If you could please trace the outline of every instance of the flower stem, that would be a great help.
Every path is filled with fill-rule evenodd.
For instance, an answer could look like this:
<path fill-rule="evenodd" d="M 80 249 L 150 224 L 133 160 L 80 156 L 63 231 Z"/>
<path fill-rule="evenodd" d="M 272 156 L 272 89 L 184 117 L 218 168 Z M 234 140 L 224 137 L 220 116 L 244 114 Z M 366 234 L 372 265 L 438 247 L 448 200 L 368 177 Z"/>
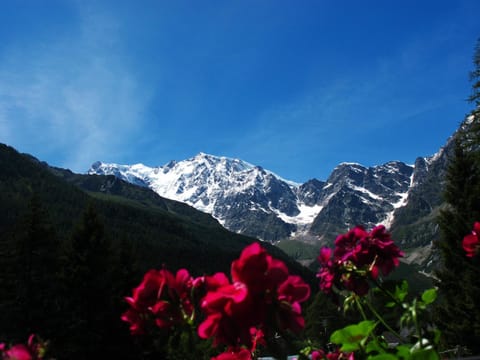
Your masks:
<path fill-rule="evenodd" d="M 355 296 L 355 301 L 360 312 L 364 320 L 368 320 L 368 318 L 367 318 L 364 310 L 359 297 L 357 296 Z M 381 347 L 377 337 L 373 332 L 369 335 L 371 335 L 373 340 L 379 348 L 380 347 Z M 365 353 L 365 349 L 363 345 L 361 344 L 359 344 L 362 352 Z M 368 303 L 367 301 L 367 305 L 368 307 Z"/>
<path fill-rule="evenodd" d="M 355 296 L 355 302 L 359 311 L 362 316 L 363 320 L 368 320 L 368 319 L 362 305 L 358 296 L 356 294 Z"/>
<path fill-rule="evenodd" d="M 389 325 L 386 322 L 383 318 L 368 301 L 365 301 L 366 304 L 369 309 L 386 329 L 390 332 L 403 343 L 405 340 L 402 336 Z"/>
<path fill-rule="evenodd" d="M 421 334 L 421 330 L 419 325 L 417 311 L 417 304 L 416 299 L 414 299 L 413 306 L 412 315 L 414 322 L 417 334 L 418 340 L 419 340 L 420 348 L 423 348 L 423 346 Z"/>
<path fill-rule="evenodd" d="M 402 307 L 402 303 L 398 301 L 398 300 L 391 292 L 386 289 L 382 285 L 378 280 L 374 280 L 375 285 L 384 293 L 391 299 L 399 306 Z"/>

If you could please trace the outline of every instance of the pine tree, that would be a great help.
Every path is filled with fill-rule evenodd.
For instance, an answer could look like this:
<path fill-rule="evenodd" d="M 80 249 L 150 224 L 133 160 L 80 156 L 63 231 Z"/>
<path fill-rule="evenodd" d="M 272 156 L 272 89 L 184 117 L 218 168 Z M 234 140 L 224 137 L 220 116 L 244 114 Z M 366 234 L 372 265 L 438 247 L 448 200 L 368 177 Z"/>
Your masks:
<path fill-rule="evenodd" d="M 436 322 L 443 334 L 445 344 L 450 347 L 459 346 L 465 347 L 474 354 L 480 354 L 480 304 L 478 300 L 480 296 L 480 260 L 476 258 L 471 259 L 466 257 L 462 245 L 462 238 L 471 231 L 475 221 L 480 221 L 480 121 L 478 110 L 480 95 L 478 91 L 479 80 L 474 85 L 474 92 L 470 100 L 476 102 L 477 107 L 462 125 L 455 139 L 455 151 L 450 160 L 447 172 L 446 187 L 444 195 L 446 206 L 441 212 L 438 218 L 441 234 L 441 238 L 438 244 L 442 262 L 440 268 L 437 272 L 440 300 L 435 310 Z M 477 46 L 474 62 L 477 69 L 471 74 L 476 74 L 476 78 L 480 80 L 480 47 Z"/>
<path fill-rule="evenodd" d="M 471 114 L 470 119 L 471 120 L 470 131 L 471 134 L 469 139 L 470 145 L 473 149 L 478 149 L 480 146 L 480 37 L 477 41 L 475 52 L 473 59 L 474 66 L 474 70 L 470 72 L 470 79 L 472 83 L 472 92 L 469 98 L 469 101 L 474 104 L 474 109 Z M 477 151 L 475 156 L 480 157 L 480 151 Z M 480 163 L 480 158 L 476 160 Z"/>
<path fill-rule="evenodd" d="M 0 235 L 0 289 L 2 289 L 0 292 L 0 339 L 11 339 L 14 340 L 21 335 L 18 328 L 14 329 L 12 325 L 19 319 L 15 316 L 19 311 L 17 306 L 16 297 L 17 282 L 15 254 L 16 252 L 15 245 L 18 241 L 14 231 L 2 231 Z"/>
<path fill-rule="evenodd" d="M 474 66 L 474 70 L 470 72 L 470 79 L 472 83 L 472 93 L 469 98 L 469 101 L 475 104 L 477 112 L 480 105 L 480 37 L 477 41 L 473 59 Z"/>
<path fill-rule="evenodd" d="M 73 359 L 99 358 L 103 354 L 107 352 L 106 343 L 109 333 L 112 316 L 111 309 L 112 297 L 111 293 L 110 252 L 110 244 L 104 232 L 104 225 L 100 220 L 93 206 L 89 205 L 82 216 L 81 220 L 74 230 L 71 239 L 71 243 L 66 255 L 63 295 L 64 299 L 65 329 L 64 337 L 61 341 L 62 345 L 60 350 L 63 356 Z"/>
<path fill-rule="evenodd" d="M 465 150 L 458 139 L 454 156 L 451 161 L 448 171 L 445 197 L 448 207 L 441 212 L 438 220 L 441 231 L 441 240 L 439 244 L 442 260 L 442 268 L 437 272 L 439 291 L 442 300 L 437 309 L 437 320 L 446 342 L 449 346 L 462 345 L 466 346 L 476 353 L 480 351 L 476 340 L 480 334 L 473 332 L 474 326 L 480 319 L 480 308 L 476 305 L 473 297 L 480 285 L 473 282 L 472 273 L 478 272 L 471 260 L 466 257 L 462 245 L 462 238 L 470 231 L 474 222 L 480 214 L 480 209 L 475 206 L 475 185 L 478 181 L 478 172 L 472 155 Z"/>
<path fill-rule="evenodd" d="M 7 269 L 15 275 L 14 281 L 10 283 L 12 291 L 9 295 L 12 301 L 9 315 L 15 327 L 12 331 L 11 337 L 25 337 L 32 333 L 36 333 L 45 336 L 53 336 L 57 325 L 55 314 L 58 312 L 59 306 L 57 299 L 59 265 L 58 239 L 45 211 L 42 206 L 38 196 L 34 194 L 27 208 L 27 212 L 17 225 L 17 229 L 11 238 L 10 246 L 5 250 L 9 252 L 9 265 Z"/>

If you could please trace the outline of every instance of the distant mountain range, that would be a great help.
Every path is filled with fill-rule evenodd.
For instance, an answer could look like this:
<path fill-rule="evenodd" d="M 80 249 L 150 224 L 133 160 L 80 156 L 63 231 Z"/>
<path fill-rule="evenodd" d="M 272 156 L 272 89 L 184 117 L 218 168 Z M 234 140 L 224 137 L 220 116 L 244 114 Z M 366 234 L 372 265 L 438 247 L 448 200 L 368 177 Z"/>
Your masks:
<path fill-rule="evenodd" d="M 142 164 L 122 165 L 97 162 L 88 170 L 88 174 L 111 175 L 137 185 L 150 188 L 161 196 L 186 203 L 197 209 L 210 214 L 229 230 L 272 242 L 284 239 L 295 239 L 318 244 L 331 243 L 337 235 L 358 224 L 369 228 L 377 224 L 383 224 L 392 231 L 404 248 L 415 250 L 408 259 L 422 263 L 429 261 L 431 243 L 438 236 L 434 217 L 442 203 L 441 195 L 443 187 L 448 155 L 452 150 L 453 135 L 435 155 L 427 157 L 418 157 L 414 164 L 409 165 L 399 161 L 392 161 L 373 167 L 366 167 L 356 163 L 341 163 L 332 172 L 326 181 L 313 179 L 301 184 L 286 180 L 272 172 L 241 160 L 201 153 L 190 159 L 170 162 L 160 167 L 149 167 Z"/>
<path fill-rule="evenodd" d="M 197 209 L 211 214 L 227 229 L 266 240 L 275 241 L 291 237 L 311 235 L 323 238 L 326 232 L 335 232 L 360 223 L 369 226 L 383 222 L 390 225 L 396 209 L 405 205 L 412 184 L 415 167 L 397 161 L 370 168 L 366 168 L 359 164 L 343 163 L 336 167 L 326 182 L 314 179 L 303 184 L 299 184 L 286 180 L 271 172 L 238 159 L 233 159 L 200 153 L 193 158 L 177 162 L 173 161 L 163 166 L 152 168 L 141 164 L 129 165 L 108 164 L 99 162 L 93 164 L 87 174 L 112 175 L 134 184 L 150 188 L 163 197 L 187 203 Z"/>

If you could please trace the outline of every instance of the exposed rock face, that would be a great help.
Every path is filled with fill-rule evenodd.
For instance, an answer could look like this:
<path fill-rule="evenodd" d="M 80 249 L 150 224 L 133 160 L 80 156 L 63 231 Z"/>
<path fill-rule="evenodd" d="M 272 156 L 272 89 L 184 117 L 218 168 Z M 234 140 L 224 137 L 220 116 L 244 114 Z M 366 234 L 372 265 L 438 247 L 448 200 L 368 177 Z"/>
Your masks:
<path fill-rule="evenodd" d="M 357 164 L 343 163 L 336 167 L 330 176 L 324 189 L 323 199 L 324 205 L 322 210 L 315 219 L 310 228 L 310 233 L 316 234 L 326 240 L 331 240 L 338 234 L 356 225 L 362 225 L 368 228 L 381 223 L 389 226 L 393 217 L 393 213 L 398 207 L 403 206 L 409 190 L 414 167 L 395 161 L 379 166 L 367 168 Z"/>

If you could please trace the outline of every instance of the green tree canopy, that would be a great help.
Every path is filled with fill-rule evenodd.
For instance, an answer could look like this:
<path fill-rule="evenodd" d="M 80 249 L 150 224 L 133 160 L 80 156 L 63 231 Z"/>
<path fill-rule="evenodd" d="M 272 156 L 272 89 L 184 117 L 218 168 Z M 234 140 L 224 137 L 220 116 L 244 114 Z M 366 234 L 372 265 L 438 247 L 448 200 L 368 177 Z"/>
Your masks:
<path fill-rule="evenodd" d="M 476 103 L 477 107 L 462 125 L 455 138 L 455 150 L 453 155 L 449 160 L 444 198 L 447 206 L 441 211 L 438 219 L 441 235 L 438 245 L 441 257 L 441 267 L 437 272 L 440 300 L 436 309 L 436 322 L 442 332 L 446 346 L 451 347 L 459 346 L 466 347 L 471 353 L 480 354 L 480 302 L 480 258 L 466 258 L 462 243 L 463 237 L 472 231 L 474 221 L 480 221 L 480 122 L 478 108 L 480 97 L 479 89 L 480 79 L 480 48 L 477 44 L 474 59 L 475 70 L 471 73 L 472 79 L 476 80 L 473 85 L 473 93 L 470 100 Z"/>

